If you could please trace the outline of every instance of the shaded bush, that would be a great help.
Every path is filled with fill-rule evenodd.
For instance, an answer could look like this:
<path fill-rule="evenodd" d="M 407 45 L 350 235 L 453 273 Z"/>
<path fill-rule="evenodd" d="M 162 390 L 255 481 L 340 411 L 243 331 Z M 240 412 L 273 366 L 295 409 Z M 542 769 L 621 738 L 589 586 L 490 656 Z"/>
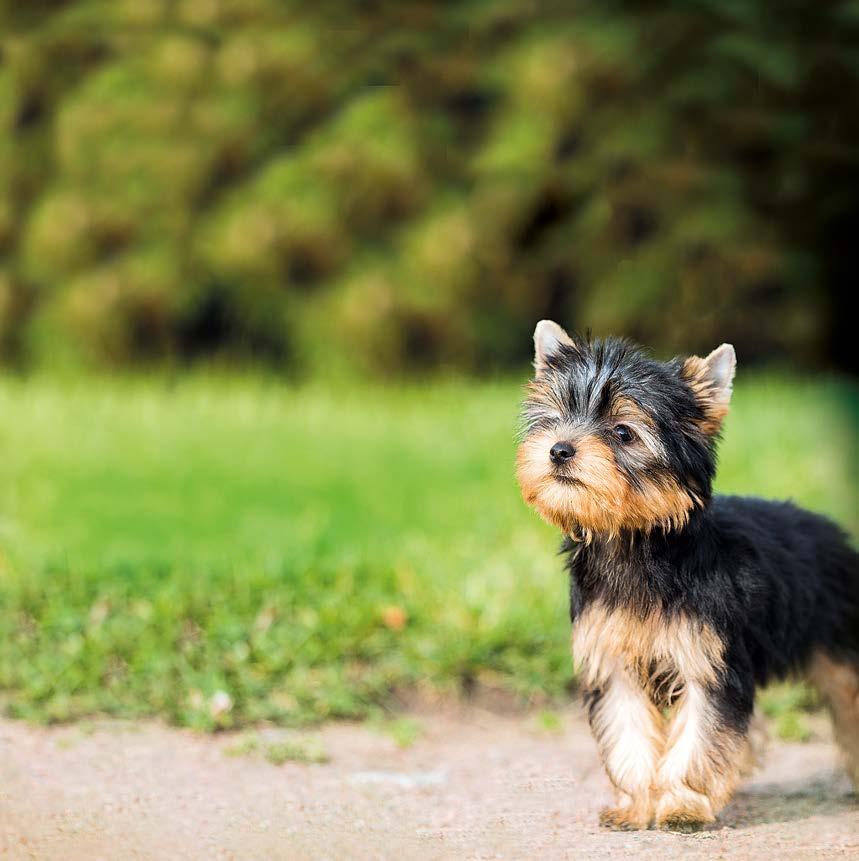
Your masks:
<path fill-rule="evenodd" d="M 576 328 L 627 333 L 671 353 L 733 339 L 745 361 L 773 359 L 855 367 L 846 309 L 857 261 L 854 238 L 859 222 L 859 120 L 853 106 L 859 82 L 859 4 L 839 0 L 815 10 L 792 0 L 774 10 L 761 0 L 677 2 L 524 2 L 309 4 L 260 0 L 188 0 L 147 4 L 93 0 L 15 4 L 0 1 L 0 349 L 10 361 L 118 364 L 234 354 L 302 372 L 336 367 L 385 374 L 450 366 L 478 373 L 527 360 L 531 325 L 540 316 L 557 316 Z"/>

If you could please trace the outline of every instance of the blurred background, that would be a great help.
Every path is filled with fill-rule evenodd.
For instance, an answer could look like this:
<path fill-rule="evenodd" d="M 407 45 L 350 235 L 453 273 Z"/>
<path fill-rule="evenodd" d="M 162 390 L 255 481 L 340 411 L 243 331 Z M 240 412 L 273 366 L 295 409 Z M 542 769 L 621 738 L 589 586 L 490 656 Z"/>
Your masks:
<path fill-rule="evenodd" d="M 153 362 L 182 365 L 219 356 L 303 376 L 335 366 L 385 375 L 448 367 L 481 374 L 527 362 L 532 321 L 549 316 L 599 332 L 627 333 L 668 353 L 732 339 L 744 361 L 856 369 L 848 305 L 855 282 L 859 220 L 859 4 L 846 0 L 813 8 L 802 2 L 555 2 L 492 0 L 447 4 L 424 2 L 301 3 L 288 0 L 35 0 L 25 3 L 0 4 L 0 328 L 4 361 L 22 367 L 54 363 L 110 368 Z"/>
<path fill-rule="evenodd" d="M 736 408 L 727 428 L 719 488 L 796 498 L 857 530 L 856 274 L 859 268 L 859 2 L 482 0 L 444 4 L 416 0 L 308 3 L 285 0 L 0 0 L 0 512 L 0 685 L 9 714 L 55 721 L 97 712 L 155 715 L 203 728 L 367 715 L 400 690 L 506 689 L 531 701 L 564 695 L 571 685 L 563 575 L 553 554 L 557 539 L 519 501 L 511 472 L 520 384 L 527 377 L 534 321 L 550 316 L 571 329 L 630 335 L 664 356 L 735 343 L 740 363 Z"/>

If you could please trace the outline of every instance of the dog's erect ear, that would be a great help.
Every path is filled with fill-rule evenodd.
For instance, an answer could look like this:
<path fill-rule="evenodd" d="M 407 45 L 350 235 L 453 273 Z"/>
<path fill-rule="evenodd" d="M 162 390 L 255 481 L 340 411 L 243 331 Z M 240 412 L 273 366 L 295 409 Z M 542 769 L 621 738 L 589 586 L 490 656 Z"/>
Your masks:
<path fill-rule="evenodd" d="M 563 328 L 553 321 L 547 320 L 541 320 L 537 325 L 534 332 L 534 345 L 535 349 L 534 366 L 538 370 L 546 367 L 549 357 L 557 354 L 562 346 L 574 347 L 574 342 Z"/>
<path fill-rule="evenodd" d="M 718 431 L 728 410 L 732 392 L 732 385 L 736 367 L 736 357 L 733 345 L 723 344 L 704 358 L 693 356 L 687 358 L 683 365 L 681 374 L 691 388 L 705 415 L 700 427 L 707 433 L 712 434 Z"/>
<path fill-rule="evenodd" d="M 703 360 L 718 396 L 728 403 L 731 397 L 733 380 L 735 375 L 736 365 L 736 354 L 733 346 L 729 344 L 723 344 L 714 350 Z"/>

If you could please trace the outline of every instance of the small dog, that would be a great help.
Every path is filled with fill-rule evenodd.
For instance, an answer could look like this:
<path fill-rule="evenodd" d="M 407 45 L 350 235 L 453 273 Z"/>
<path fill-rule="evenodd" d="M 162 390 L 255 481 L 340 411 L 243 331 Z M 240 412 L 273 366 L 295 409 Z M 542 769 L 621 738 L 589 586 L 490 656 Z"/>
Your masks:
<path fill-rule="evenodd" d="M 517 475 L 525 501 L 563 531 L 569 573 L 574 655 L 579 666 L 590 725 L 617 796 L 617 806 L 601 811 L 602 825 L 622 829 L 665 828 L 691 830 L 714 821 L 751 763 L 749 728 L 756 688 L 794 673 L 806 673 L 826 700 L 854 782 L 859 786 L 859 557 L 836 524 L 785 502 L 712 495 L 717 440 L 729 405 L 735 368 L 735 349 L 726 343 L 707 356 L 659 362 L 624 340 L 573 339 L 556 323 L 542 320 L 535 329 L 535 373 L 523 408 L 524 434 L 517 456 Z"/>

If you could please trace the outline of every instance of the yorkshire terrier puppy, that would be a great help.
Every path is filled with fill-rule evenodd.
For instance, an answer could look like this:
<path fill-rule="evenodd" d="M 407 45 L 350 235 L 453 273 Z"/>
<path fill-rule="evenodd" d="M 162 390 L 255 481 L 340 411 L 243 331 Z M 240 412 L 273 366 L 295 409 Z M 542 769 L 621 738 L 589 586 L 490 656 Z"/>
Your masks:
<path fill-rule="evenodd" d="M 541 321 L 535 331 L 535 374 L 523 407 L 524 435 L 517 456 L 517 475 L 525 501 L 563 531 L 569 573 L 573 646 L 592 732 L 617 796 L 616 806 L 601 812 L 602 824 L 631 830 L 656 826 L 687 830 L 711 823 L 730 798 L 749 763 L 749 727 L 757 687 L 793 674 L 808 675 L 827 703 L 853 779 L 859 787 L 859 557 L 836 524 L 788 503 L 712 494 L 718 436 L 730 402 L 735 366 L 734 347 L 724 344 L 707 356 L 658 362 L 626 341 L 573 339 L 554 322 Z"/>

